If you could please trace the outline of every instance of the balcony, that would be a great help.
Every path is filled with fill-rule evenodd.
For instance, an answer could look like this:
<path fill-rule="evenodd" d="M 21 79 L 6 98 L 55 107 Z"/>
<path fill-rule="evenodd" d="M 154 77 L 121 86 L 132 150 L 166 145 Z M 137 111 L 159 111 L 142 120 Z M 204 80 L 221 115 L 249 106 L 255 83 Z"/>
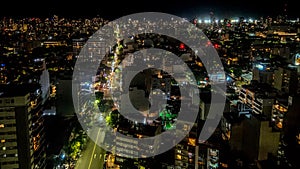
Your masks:
<path fill-rule="evenodd" d="M 0 129 L 0 133 L 11 132 L 15 132 L 16 131 L 16 127 L 5 127 Z"/>
<path fill-rule="evenodd" d="M 287 112 L 287 108 L 277 104 L 275 106 L 274 104 L 274 109 L 278 110 L 279 111 L 285 113 L 283 112 Z"/>

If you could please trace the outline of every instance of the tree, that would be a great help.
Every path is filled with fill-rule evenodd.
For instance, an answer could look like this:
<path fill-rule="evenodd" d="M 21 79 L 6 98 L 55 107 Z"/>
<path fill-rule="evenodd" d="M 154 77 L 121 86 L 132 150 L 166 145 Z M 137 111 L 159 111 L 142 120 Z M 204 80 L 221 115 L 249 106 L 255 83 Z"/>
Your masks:
<path fill-rule="evenodd" d="M 70 145 L 70 152 L 69 157 L 70 157 L 75 160 L 77 156 L 81 149 L 81 145 L 79 141 L 73 140 L 71 144 Z"/>
<path fill-rule="evenodd" d="M 106 116 L 106 123 L 112 127 L 115 127 L 117 124 L 119 117 L 119 112 L 116 108 L 116 110 L 113 110 L 113 111 L 109 113 L 110 114 Z"/>
<path fill-rule="evenodd" d="M 173 123 L 174 119 L 178 116 L 176 114 L 172 114 L 170 111 L 170 110 L 165 109 L 159 113 L 159 117 L 161 118 L 164 125 L 164 128 L 167 130 L 173 129 L 174 125 L 173 127 Z"/>
<path fill-rule="evenodd" d="M 120 169 L 137 169 L 139 168 L 135 165 L 133 160 L 131 159 L 125 159 L 120 166 Z"/>
<path fill-rule="evenodd" d="M 243 71 L 242 73 L 242 68 L 238 67 L 234 67 L 229 70 L 234 74 L 234 75 L 237 79 L 238 78 L 242 75 Z"/>

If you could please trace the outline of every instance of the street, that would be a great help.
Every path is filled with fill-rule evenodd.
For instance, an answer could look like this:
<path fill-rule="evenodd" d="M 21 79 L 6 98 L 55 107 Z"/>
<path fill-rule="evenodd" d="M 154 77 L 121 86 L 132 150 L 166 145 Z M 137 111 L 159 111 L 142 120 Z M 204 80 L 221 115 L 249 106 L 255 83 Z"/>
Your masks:
<path fill-rule="evenodd" d="M 83 150 L 82 155 L 78 160 L 76 165 L 75 169 L 102 169 L 104 164 L 104 157 L 106 153 L 106 151 L 96 144 L 93 140 L 89 139 L 89 141 L 88 141 L 85 149 Z M 104 132 L 102 132 L 100 128 L 91 132 L 97 132 L 96 143 L 99 140 L 103 139 L 105 135 Z"/>

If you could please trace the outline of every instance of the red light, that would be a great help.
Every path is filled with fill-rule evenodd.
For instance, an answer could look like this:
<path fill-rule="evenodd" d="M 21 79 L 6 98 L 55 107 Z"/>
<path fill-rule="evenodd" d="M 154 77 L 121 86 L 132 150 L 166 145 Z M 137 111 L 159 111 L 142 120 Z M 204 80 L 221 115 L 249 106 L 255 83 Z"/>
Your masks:
<path fill-rule="evenodd" d="M 193 22 L 195 24 L 197 24 L 197 19 L 194 19 Z"/>
<path fill-rule="evenodd" d="M 219 45 L 218 44 L 214 44 L 214 48 L 217 49 L 219 48 Z"/>
<path fill-rule="evenodd" d="M 185 49 L 185 46 L 182 42 L 179 46 L 179 47 L 181 50 Z"/>
<path fill-rule="evenodd" d="M 209 41 L 207 41 L 206 47 L 211 46 L 213 44 Z"/>

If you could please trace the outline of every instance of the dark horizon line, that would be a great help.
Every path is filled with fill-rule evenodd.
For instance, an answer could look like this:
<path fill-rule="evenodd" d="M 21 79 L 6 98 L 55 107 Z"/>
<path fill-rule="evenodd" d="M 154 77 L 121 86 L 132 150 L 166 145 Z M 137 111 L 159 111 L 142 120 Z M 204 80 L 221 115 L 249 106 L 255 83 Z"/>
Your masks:
<path fill-rule="evenodd" d="M 59 17 L 69 19 L 90 19 L 98 17 L 102 18 L 106 20 L 114 20 L 119 18 L 123 16 L 130 15 L 128 14 L 120 16 L 113 16 L 111 15 L 107 16 L 98 14 L 80 15 L 64 15 L 57 13 L 53 13 L 53 14 L 33 15 L 0 15 L 0 20 L 2 20 L 4 18 L 20 19 L 31 18 L 37 18 L 44 19 L 54 17 L 52 16 L 56 15 Z M 283 15 L 279 15 L 259 14 L 234 14 L 230 15 L 226 14 L 227 15 L 220 16 L 216 16 L 216 18 L 221 19 L 239 17 L 250 18 L 254 19 L 258 19 L 262 17 L 264 18 L 268 17 L 275 18 L 279 16 L 285 16 Z M 191 19 L 196 18 L 204 18 L 210 16 L 208 15 L 194 14 L 188 15 L 190 14 L 185 14 L 181 15 L 175 15 L 179 17 Z M 300 18 L 299 16 L 293 15 L 287 15 L 287 19 L 296 19 Z"/>
<path fill-rule="evenodd" d="M 171 9 L 163 11 L 155 10 L 135 11 L 129 12 L 131 11 L 120 11 L 113 13 L 109 13 L 104 11 L 100 12 L 96 10 L 87 12 L 80 12 L 75 14 L 70 12 L 71 13 L 66 13 L 62 11 L 58 10 L 54 11 L 55 10 L 45 10 L 42 12 L 30 13 L 30 12 L 26 14 L 22 13 L 4 14 L 0 14 L 1 19 L 5 17 L 8 18 L 14 18 L 18 19 L 29 18 L 49 18 L 55 15 L 60 17 L 73 19 L 88 18 L 92 18 L 99 17 L 104 19 L 111 20 L 117 19 L 123 16 L 141 12 L 160 12 L 167 13 L 178 16 L 184 18 L 189 18 L 191 19 L 196 17 L 200 17 L 204 16 L 209 17 L 209 13 L 212 11 L 214 12 L 216 17 L 220 19 L 235 17 L 243 17 L 247 18 L 250 17 L 254 19 L 258 19 L 261 17 L 270 17 L 274 18 L 280 15 L 283 16 L 285 15 L 279 11 L 258 11 L 238 9 L 226 10 L 219 9 L 215 9 L 211 10 L 210 8 L 198 8 L 200 9 L 181 10 Z M 287 15 L 288 19 L 296 19 L 300 17 L 297 11 L 290 11 Z"/>

